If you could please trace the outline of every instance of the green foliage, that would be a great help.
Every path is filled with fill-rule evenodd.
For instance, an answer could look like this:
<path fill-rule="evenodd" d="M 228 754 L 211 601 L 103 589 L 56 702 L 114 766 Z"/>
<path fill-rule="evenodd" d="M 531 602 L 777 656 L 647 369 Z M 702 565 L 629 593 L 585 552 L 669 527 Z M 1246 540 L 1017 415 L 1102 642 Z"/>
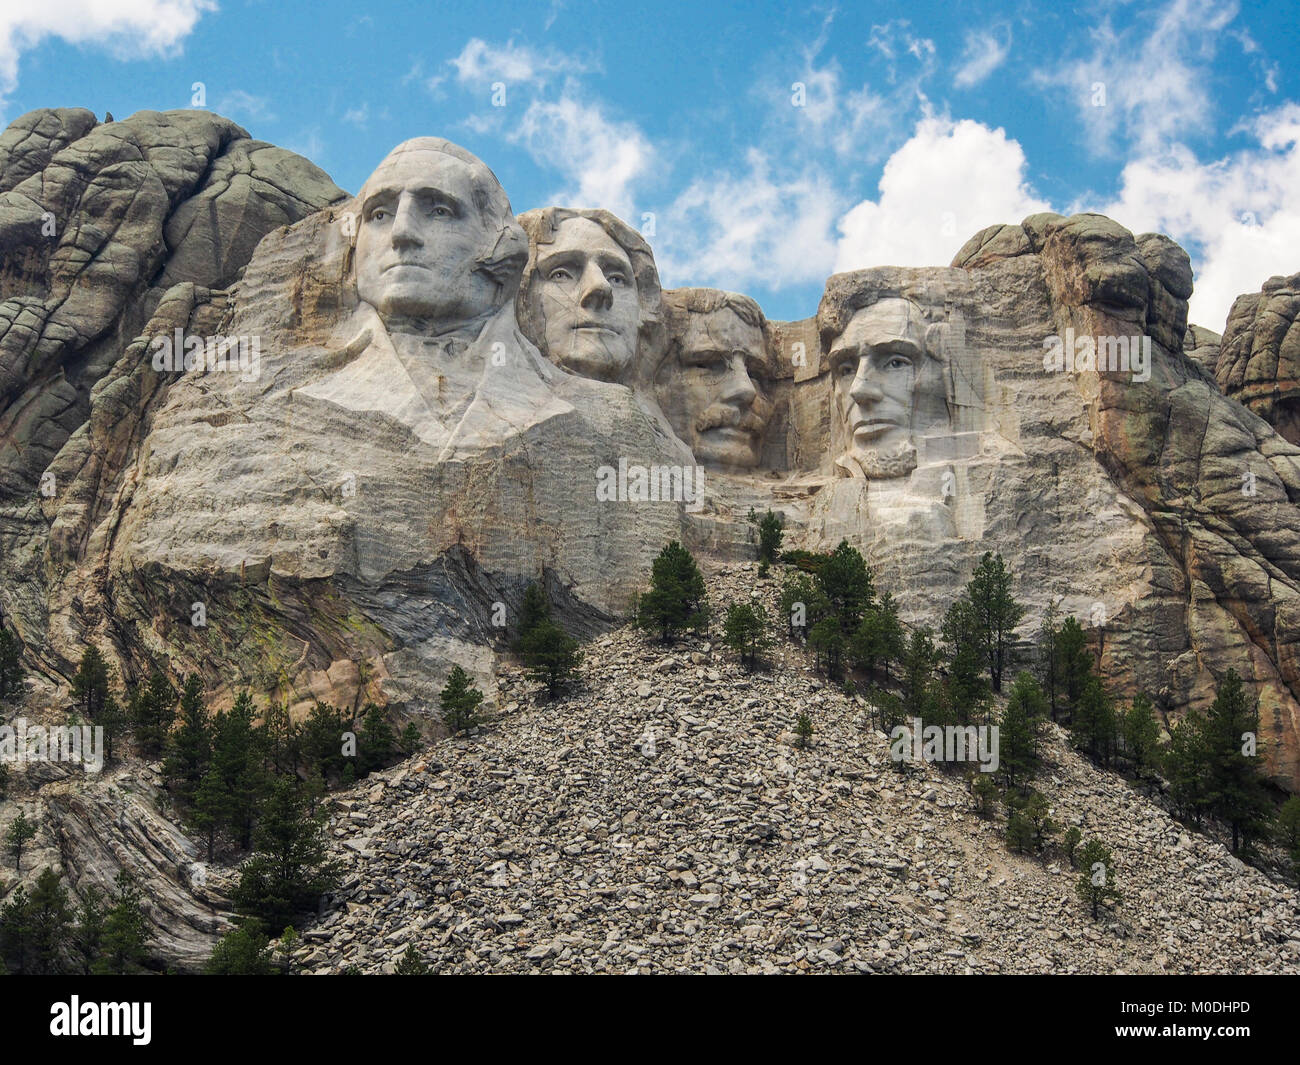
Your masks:
<path fill-rule="evenodd" d="M 1039 764 L 1039 738 L 1041 718 L 1046 706 L 1046 701 L 1041 689 L 1030 673 L 1022 671 L 1017 674 L 1001 718 L 998 737 L 999 771 L 1008 786 L 1021 786 L 1032 778 Z"/>
<path fill-rule="evenodd" d="M 337 882 L 338 866 L 328 859 L 321 822 L 305 811 L 301 793 L 295 782 L 282 778 L 275 781 L 264 803 L 255 838 L 256 852 L 241 868 L 240 880 L 231 897 L 240 914 L 259 918 L 272 927 L 283 927 L 302 914 L 315 910 L 322 894 L 332 889 Z"/>
<path fill-rule="evenodd" d="M 962 597 L 969 603 L 971 612 L 970 625 L 976 641 L 975 648 L 982 652 L 989 674 L 993 691 L 1001 693 L 1003 675 L 1010 662 L 1013 649 L 1014 631 L 1024 614 L 1024 609 L 1014 597 L 1011 588 L 1011 575 L 1000 556 L 987 551 L 982 557 Z"/>
<path fill-rule="evenodd" d="M 772 643 L 767 616 L 761 604 L 742 602 L 730 604 L 725 618 L 723 641 L 726 646 L 740 655 L 743 664 L 750 670 L 755 668 Z"/>
<path fill-rule="evenodd" d="M 397 761 L 398 747 L 397 738 L 381 707 L 369 702 L 363 710 L 361 730 L 358 739 L 358 754 L 363 775 L 379 770 Z"/>
<path fill-rule="evenodd" d="M 11 892 L 9 899 L 0 909 L 0 957 L 9 971 L 16 974 L 25 974 L 30 970 L 34 945 L 34 936 L 27 892 L 25 887 L 21 884 Z"/>
<path fill-rule="evenodd" d="M 781 556 L 782 561 L 812 575 L 816 575 L 829 556 L 823 553 L 817 553 L 799 549 L 784 551 Z"/>
<path fill-rule="evenodd" d="M 395 975 L 427 975 L 431 973 L 429 968 L 414 945 L 410 944 L 395 968 Z"/>
<path fill-rule="evenodd" d="M 78 671 L 74 676 L 72 684 L 72 693 L 78 707 L 93 721 L 97 719 L 109 694 L 110 679 L 108 666 L 103 656 L 95 645 L 87 645 L 83 652 Z"/>
<path fill-rule="evenodd" d="M 1275 839 L 1287 852 L 1292 868 L 1293 877 L 1300 884 L 1300 795 L 1293 795 L 1284 803 L 1279 811 L 1275 827 Z"/>
<path fill-rule="evenodd" d="M 1159 725 L 1155 717 L 1153 704 L 1145 693 L 1139 692 L 1134 697 L 1130 707 L 1124 714 L 1121 723 L 1121 734 L 1126 755 L 1139 773 L 1156 765 L 1159 754 Z"/>
<path fill-rule="evenodd" d="M 455 665 L 450 672 L 447 683 L 439 694 L 444 723 L 453 736 L 466 731 L 480 723 L 479 709 L 484 697 L 483 693 L 471 685 L 469 676 L 461 666 Z"/>
<path fill-rule="evenodd" d="M 874 583 L 872 575 L 862 555 L 843 539 L 820 567 L 816 575 L 821 589 L 846 638 L 858 627 L 865 612 L 874 605 Z"/>
<path fill-rule="evenodd" d="M 564 687 L 575 678 L 583 657 L 577 640 L 570 636 L 554 622 L 548 618 L 541 621 L 531 629 L 522 644 L 522 656 L 530 679 L 545 685 L 550 698 L 555 699 Z"/>
<path fill-rule="evenodd" d="M 1087 750 L 1093 761 L 1109 768 L 1117 734 L 1117 721 L 1113 705 L 1096 676 L 1089 675 L 1076 705 L 1071 723 L 1071 732 L 1076 745 Z"/>
<path fill-rule="evenodd" d="M 708 616 L 705 581 L 693 557 L 678 541 L 671 541 L 652 563 L 651 588 L 639 599 L 637 624 L 648 631 L 657 631 L 665 643 L 670 642 L 677 632 L 688 627 L 700 631 L 706 627 Z"/>
<path fill-rule="evenodd" d="M 156 758 L 163 752 L 167 737 L 175 716 L 176 693 L 160 670 L 155 669 L 146 685 L 132 690 L 128 699 L 128 711 L 137 746 L 142 757 L 149 759 Z"/>
<path fill-rule="evenodd" d="M 514 653 L 522 653 L 523 641 L 538 624 L 551 618 L 551 612 L 549 600 L 543 586 L 535 582 L 530 582 L 526 588 L 520 612 L 520 617 L 512 647 Z"/>
<path fill-rule="evenodd" d="M 1039 679 L 1048 701 L 1050 716 L 1053 722 L 1057 721 L 1063 700 L 1062 661 L 1059 647 L 1060 633 L 1058 600 L 1052 599 L 1045 610 L 1038 634 L 1036 663 Z"/>
<path fill-rule="evenodd" d="M 801 748 L 808 748 L 814 729 L 811 717 L 806 711 L 801 711 L 796 718 L 795 731 L 797 739 L 797 745 Z"/>
<path fill-rule="evenodd" d="M 1164 755 L 1164 772 L 1169 784 L 1170 798 L 1181 817 L 1198 826 L 1208 810 L 1208 749 L 1206 744 L 1204 714 L 1192 707 L 1172 729 L 1170 741 Z"/>
<path fill-rule="evenodd" d="M 245 919 L 218 940 L 204 968 L 206 975 L 274 975 L 277 971 L 269 939 L 263 930 L 262 922 L 255 919 Z"/>
<path fill-rule="evenodd" d="M 818 667 L 823 668 L 830 677 L 836 678 L 840 676 L 846 641 L 838 620 L 833 614 L 823 617 L 814 624 L 809 632 L 808 641 L 810 647 L 814 650 Z"/>
<path fill-rule="evenodd" d="M 180 704 L 180 725 L 167 736 L 163 776 L 183 802 L 191 802 L 211 761 L 212 751 L 212 737 L 207 712 L 202 699 L 202 683 L 198 673 L 193 673 L 185 679 Z"/>
<path fill-rule="evenodd" d="M 106 763 L 112 761 L 114 740 L 127 734 L 130 728 L 130 719 L 127 711 L 111 693 L 106 699 L 95 724 L 104 729 L 104 754 Z"/>
<path fill-rule="evenodd" d="M 760 519 L 751 507 L 749 514 L 749 521 L 757 526 L 759 535 L 758 556 L 761 563 L 770 564 L 779 558 L 784 532 L 784 520 L 783 515 L 768 510 Z"/>
<path fill-rule="evenodd" d="M 1056 638 L 1055 648 L 1060 676 L 1060 683 L 1065 704 L 1072 714 L 1093 674 L 1093 656 L 1088 646 L 1086 634 L 1075 617 L 1071 616 L 1066 618 Z"/>
<path fill-rule="evenodd" d="M 422 741 L 422 736 L 418 725 L 412 721 L 403 728 L 399 742 L 403 753 L 409 755 L 415 752 L 419 747 Z"/>
<path fill-rule="evenodd" d="M 980 720 L 989 694 L 989 685 L 984 676 L 985 661 L 983 653 L 982 633 L 975 610 L 968 597 L 962 596 L 951 604 L 944 618 L 941 628 L 949 664 L 947 683 L 945 689 L 949 717 L 958 724 L 967 725 Z"/>
<path fill-rule="evenodd" d="M 1116 885 L 1113 859 L 1109 849 L 1098 840 L 1089 840 L 1078 854 L 1078 866 L 1082 873 L 1076 884 L 1076 893 L 1090 907 L 1094 921 L 1099 917 L 1099 906 L 1108 901 L 1117 901 L 1122 897 Z"/>
<path fill-rule="evenodd" d="M 1034 831 L 1032 826 L 1019 809 L 1013 809 L 1009 811 L 1005 831 L 1005 835 L 1008 847 L 1016 854 L 1023 854 L 1034 849 Z"/>
<path fill-rule="evenodd" d="M 150 939 L 147 922 L 141 905 L 142 893 L 131 876 L 123 870 L 118 875 L 115 882 L 116 889 L 104 918 L 101 942 L 101 954 L 92 965 L 92 972 L 102 975 L 125 975 L 137 972 L 142 968 L 146 959 Z"/>
<path fill-rule="evenodd" d="M 64 971 L 65 954 L 69 947 L 71 931 L 69 926 L 72 916 L 66 891 L 62 886 L 60 876 L 47 866 L 37 879 L 27 904 L 28 917 L 31 939 L 32 973 L 39 975 L 55 974 Z"/>
<path fill-rule="evenodd" d="M 1073 868 L 1078 868 L 1077 861 L 1078 857 L 1077 850 L 1081 840 L 1081 832 L 1077 827 L 1071 826 L 1066 830 L 1061 847 L 1063 853 Z"/>
<path fill-rule="evenodd" d="M 325 703 L 315 703 L 297 730 L 298 743 L 304 763 L 326 783 L 342 781 L 347 770 L 351 768 L 355 779 L 354 759 L 344 753 L 344 734 L 354 732 L 355 723 L 350 713 Z"/>
<path fill-rule="evenodd" d="M 102 954 L 107 909 L 103 893 L 95 884 L 88 884 L 82 888 L 82 900 L 76 915 L 77 921 L 72 933 L 72 944 L 76 959 L 76 969 L 83 975 L 90 975 L 96 962 Z"/>
<path fill-rule="evenodd" d="M 1244 848 L 1249 851 L 1254 841 L 1269 834 L 1272 811 L 1263 776 L 1263 759 L 1257 752 L 1259 725 L 1257 702 L 1249 698 L 1239 675 L 1230 669 L 1221 682 L 1216 697 L 1205 718 L 1205 744 L 1208 756 L 1208 800 L 1210 813 L 1231 826 L 1233 853 Z"/>
<path fill-rule="evenodd" d="M 37 831 L 36 824 L 27 817 L 25 811 L 20 809 L 11 824 L 5 838 L 5 847 L 8 854 L 13 858 L 16 871 L 21 873 L 21 857 L 26 844 L 35 838 Z"/>
<path fill-rule="evenodd" d="M 8 796 L 8 789 L 10 781 L 10 771 L 8 766 L 0 761 L 0 801 L 5 800 Z"/>
<path fill-rule="evenodd" d="M 971 796 L 976 813 L 985 818 L 991 817 L 995 810 L 999 795 L 999 789 L 992 778 L 992 774 L 978 772 L 973 775 L 970 786 Z"/>
<path fill-rule="evenodd" d="M 205 815 L 213 815 L 217 828 L 228 831 L 241 850 L 248 850 L 252 844 L 253 828 L 262 798 L 266 790 L 267 777 L 262 762 L 262 749 L 254 725 L 254 710 L 251 697 L 245 692 L 240 694 L 229 711 L 217 713 L 213 721 L 212 780 L 202 779 L 196 791 L 196 805 L 202 804 Z"/>
<path fill-rule="evenodd" d="M 828 604 L 815 580 L 802 570 L 786 573 L 782 583 L 780 608 L 788 627 L 788 634 L 793 637 L 797 634 L 807 637 L 812 626 L 828 610 Z"/>
<path fill-rule="evenodd" d="M 22 645 L 16 634 L 0 623 L 0 698 L 20 690 L 23 673 L 21 663 Z"/>
<path fill-rule="evenodd" d="M 919 718 L 927 725 L 943 725 L 940 692 L 935 675 L 939 656 L 933 640 L 933 632 L 927 626 L 918 626 L 912 633 L 908 642 L 902 665 L 901 689 L 901 710 L 905 719 Z"/>

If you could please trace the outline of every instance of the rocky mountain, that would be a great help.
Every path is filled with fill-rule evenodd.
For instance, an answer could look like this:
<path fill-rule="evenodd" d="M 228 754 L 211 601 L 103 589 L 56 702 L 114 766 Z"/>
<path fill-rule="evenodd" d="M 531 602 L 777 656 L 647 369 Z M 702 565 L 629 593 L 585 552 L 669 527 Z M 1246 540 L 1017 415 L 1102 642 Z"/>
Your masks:
<path fill-rule="evenodd" d="M 453 935 L 463 915 L 453 884 L 480 872 L 461 849 L 497 836 L 505 880 L 474 912 L 525 933 L 527 963 L 593 958 L 553 918 L 567 912 L 574 927 L 637 895 L 620 866 L 623 849 L 594 863 L 588 902 L 558 901 L 547 926 L 522 908 L 546 887 L 544 808 L 567 834 L 561 865 L 618 835 L 612 793 L 646 774 L 671 855 L 640 883 L 675 892 L 684 881 L 683 913 L 725 913 L 751 928 L 741 894 L 765 901 L 752 934 L 795 964 L 903 965 L 918 934 L 947 966 L 1008 966 L 1029 958 L 1120 968 L 1137 962 L 1052 953 L 1055 940 L 1013 920 L 996 926 L 976 904 L 1006 886 L 1046 924 L 1068 906 L 1068 874 L 984 867 L 946 829 L 941 859 L 893 868 L 883 849 L 909 846 L 917 810 L 976 834 L 955 782 L 893 779 L 854 710 L 797 667 L 760 682 L 727 677 L 716 655 L 667 666 L 619 630 L 653 558 L 678 538 L 715 569 L 753 557 L 751 509 L 780 511 L 788 548 L 857 545 L 909 623 L 937 621 L 985 551 L 1000 551 L 1028 609 L 1017 636 L 1027 647 L 1049 608 L 1085 623 L 1109 688 L 1120 698 L 1145 689 L 1167 723 L 1206 705 L 1228 668 L 1242 674 L 1261 714 L 1260 746 L 1274 783 L 1300 787 L 1300 456 L 1294 421 L 1296 277 L 1237 300 L 1222 336 L 1186 321 L 1193 281 L 1188 255 L 1167 236 L 1135 234 L 1099 215 L 1037 215 L 972 236 L 947 268 L 867 268 L 829 278 L 816 316 L 769 322 L 752 299 L 710 289 L 663 291 L 651 247 L 638 233 L 603 209 L 554 208 L 515 214 L 484 161 L 438 137 L 397 146 L 354 197 L 322 171 L 198 110 L 102 122 L 78 108 L 33 111 L 0 135 L 0 621 L 22 642 L 26 689 L 6 714 L 65 719 L 71 675 L 92 642 L 110 661 L 119 686 L 139 683 L 155 665 L 174 679 L 199 672 L 214 706 L 228 705 L 244 688 L 299 715 L 319 700 L 353 708 L 373 700 L 430 737 L 442 732 L 434 707 L 453 664 L 464 666 L 505 712 L 483 745 L 459 742 L 352 797 L 339 840 L 353 841 L 352 905 L 315 932 L 313 966 L 350 957 L 361 967 L 391 962 L 376 938 L 405 933 L 406 887 L 380 900 L 388 876 L 447 875 L 436 906 L 444 946 L 515 965 L 518 951 L 487 945 L 487 923 Z M 55 767 L 35 771 L 20 800 L 43 823 L 42 852 L 82 880 L 106 885 L 127 867 L 156 891 L 155 919 L 170 959 L 192 966 L 223 924 L 221 874 L 193 881 L 194 850 L 177 828 L 153 769 L 136 764 L 88 782 Z M 1062 747 L 1055 765 L 1071 815 L 1104 831 L 1141 815 L 1164 865 L 1130 875 L 1149 893 L 1131 942 L 1158 946 L 1168 966 L 1196 965 L 1189 944 L 1167 946 L 1169 912 L 1222 902 L 1173 883 L 1200 862 L 1217 863 L 1117 782 L 1096 778 Z M 568 733 L 520 695 L 504 654 L 527 584 L 544 585 L 563 625 L 593 644 L 589 694 Z M 856 906 L 875 914 L 885 899 L 907 897 L 907 927 L 866 916 L 855 934 L 806 953 L 779 924 L 785 859 L 828 865 L 826 883 L 858 872 Z M 799 797 L 705 772 L 740 752 L 760 769 L 780 754 L 776 704 L 835 705 Z M 783 856 L 768 869 L 735 825 L 796 823 L 810 853 Z M 629 762 L 619 739 L 654 701 L 675 754 Z M 1241 964 L 1289 964 L 1275 919 L 1257 927 L 1259 952 Z M 414 818 L 452 818 L 444 851 L 396 828 Z M 683 826 L 669 816 L 707 794 L 736 809 L 725 826 L 700 812 Z M 753 957 L 723 936 L 689 962 L 728 968 Z M 557 773 L 551 807 L 516 805 L 520 782 Z M 1030 948 L 1013 961 L 979 945 L 1016 926 Z M 1224 864 L 1261 909 L 1278 904 L 1266 880 Z M 716 872 L 742 850 L 757 863 L 737 885 Z M 819 803 L 839 802 L 823 847 Z"/>

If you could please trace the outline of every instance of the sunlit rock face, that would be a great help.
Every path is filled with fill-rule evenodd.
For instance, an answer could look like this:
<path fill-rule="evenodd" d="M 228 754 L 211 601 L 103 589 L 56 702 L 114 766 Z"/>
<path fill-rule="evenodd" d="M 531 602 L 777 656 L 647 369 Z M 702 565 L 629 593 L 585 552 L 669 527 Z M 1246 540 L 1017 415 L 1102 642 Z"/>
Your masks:
<path fill-rule="evenodd" d="M 0 454 L 0 521 L 5 567 L 0 601 L 40 685 L 64 686 L 87 640 L 99 643 L 127 681 L 157 662 L 175 675 L 199 669 L 219 703 L 243 686 L 301 708 L 318 698 L 349 706 L 370 698 L 412 715 L 432 715 L 445 674 L 458 662 L 489 683 L 529 581 L 542 580 L 571 631 L 594 635 L 625 613 L 663 543 L 675 537 L 713 558 L 753 558 L 750 508 L 784 513 L 787 546 L 826 550 L 844 538 L 861 548 L 910 621 L 936 624 L 985 551 L 1000 551 L 1016 575 L 1026 645 L 1050 604 L 1083 619 L 1115 695 L 1146 689 L 1169 716 L 1208 702 L 1228 667 L 1242 673 L 1261 702 L 1263 750 L 1279 782 L 1300 784 L 1297 702 L 1300 684 L 1300 451 L 1288 438 L 1291 280 L 1239 301 L 1222 341 L 1186 320 L 1192 281 L 1187 255 L 1167 237 L 1132 234 L 1100 215 L 1040 215 L 977 233 L 948 267 L 863 269 L 830 277 L 815 317 L 769 322 L 752 299 L 708 288 L 662 291 L 650 244 L 607 211 L 548 208 L 514 217 L 505 191 L 485 163 L 441 138 L 419 138 L 396 147 L 352 198 L 303 160 L 256 143 L 213 115 L 146 115 L 98 127 L 86 112 L 25 115 L 0 141 Z M 96 216 L 73 173 L 91 174 Z"/>
<path fill-rule="evenodd" d="M 1266 420 L 1286 439 L 1295 445 L 1300 442 L 1300 272 L 1289 277 L 1275 276 L 1266 281 L 1260 292 L 1239 296 L 1231 308 L 1214 369 L 1217 382 L 1225 394 L 1239 401 Z"/>

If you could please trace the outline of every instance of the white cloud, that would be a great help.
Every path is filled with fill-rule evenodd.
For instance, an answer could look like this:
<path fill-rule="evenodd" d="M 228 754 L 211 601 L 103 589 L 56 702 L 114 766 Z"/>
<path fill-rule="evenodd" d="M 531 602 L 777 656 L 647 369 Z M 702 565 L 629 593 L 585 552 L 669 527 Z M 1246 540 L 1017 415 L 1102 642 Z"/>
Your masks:
<path fill-rule="evenodd" d="M 969 31 L 965 34 L 961 66 L 954 77 L 954 84 L 960 87 L 970 87 L 983 81 L 1003 63 L 1009 51 L 1011 40 L 1009 30 L 1002 41 L 991 30 Z"/>
<path fill-rule="evenodd" d="M 1189 312 L 1191 321 L 1221 332 L 1233 299 L 1244 292 L 1257 291 L 1269 276 L 1300 271 L 1300 204 L 1295 195 L 1300 186 L 1300 104 L 1290 103 L 1257 118 L 1250 127 L 1258 145 L 1209 162 L 1203 162 L 1183 145 L 1129 161 L 1121 175 L 1121 191 L 1115 200 L 1097 208 L 1136 233 L 1152 231 L 1166 233 L 1187 247 L 1197 271 Z"/>
<path fill-rule="evenodd" d="M 555 101 L 532 101 L 516 128 L 507 134 L 509 140 L 523 145 L 539 164 L 564 173 L 567 184 L 549 201 L 562 206 L 606 208 L 635 226 L 633 186 L 648 174 L 657 153 L 636 124 L 609 119 L 600 107 L 567 94 Z"/>
<path fill-rule="evenodd" d="M 217 113 L 230 117 L 240 117 L 246 120 L 274 121 L 276 117 L 269 109 L 268 100 L 264 97 L 256 96 L 240 89 L 236 89 L 223 94 L 213 107 Z"/>
<path fill-rule="evenodd" d="M 741 291 L 752 285 L 774 287 L 825 280 L 834 257 L 833 223 L 843 206 L 828 178 L 818 171 L 798 171 L 789 175 L 774 176 L 770 159 L 757 149 L 749 149 L 744 173 L 711 175 L 694 180 L 658 219 L 655 249 L 667 284 L 713 285 Z"/>
<path fill-rule="evenodd" d="M 1121 134 L 1144 150 L 1152 150 L 1176 138 L 1185 139 L 1188 133 L 1210 131 L 1214 114 L 1209 69 L 1222 34 L 1237 15 L 1237 4 L 1213 0 L 1172 0 L 1155 15 L 1148 32 L 1134 25 L 1118 33 L 1107 19 L 1092 31 L 1092 55 L 1039 70 L 1034 77 L 1040 85 L 1063 88 L 1078 109 L 1094 151 L 1109 152 L 1115 135 Z"/>
<path fill-rule="evenodd" d="M 946 265 L 967 238 L 990 224 L 1018 222 L 1029 214 L 1051 209 L 1031 192 L 1025 180 L 1026 159 L 1020 145 L 1004 133 L 967 119 L 954 122 L 946 118 L 927 117 L 918 122 L 913 136 L 889 158 L 880 180 L 878 200 L 864 200 L 848 211 L 839 222 L 840 237 L 834 261 L 835 271 L 882 265 L 925 266 Z"/>
<path fill-rule="evenodd" d="M 43 0 L 39 3 L 17 3 L 6 1 L 0 8 L 0 100 L 17 87 L 20 56 L 47 38 L 56 37 L 77 45 L 99 45 L 121 60 L 164 55 L 188 36 L 203 13 L 216 10 L 216 0 Z"/>
<path fill-rule="evenodd" d="M 447 62 L 454 69 L 456 80 L 463 85 L 479 86 L 501 80 L 508 85 L 531 84 L 542 85 L 554 76 L 586 73 L 595 68 L 590 62 L 550 49 L 538 49 L 511 41 L 497 47 L 479 38 L 470 38 L 458 56 Z M 429 80 L 429 88 L 436 88 L 446 75 L 439 75 Z"/>

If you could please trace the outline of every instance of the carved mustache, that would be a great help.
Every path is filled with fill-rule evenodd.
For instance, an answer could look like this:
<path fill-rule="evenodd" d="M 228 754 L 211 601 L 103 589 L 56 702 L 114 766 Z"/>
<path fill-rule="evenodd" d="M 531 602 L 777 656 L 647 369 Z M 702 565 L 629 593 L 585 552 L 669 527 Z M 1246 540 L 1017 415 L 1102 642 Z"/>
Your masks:
<path fill-rule="evenodd" d="M 745 410 L 736 407 L 722 404 L 712 404 L 696 419 L 695 428 L 697 432 L 705 432 L 716 427 L 726 427 L 737 428 L 750 433 L 756 434 L 762 431 L 767 421 L 767 404 L 760 404 L 757 400 Z"/>

